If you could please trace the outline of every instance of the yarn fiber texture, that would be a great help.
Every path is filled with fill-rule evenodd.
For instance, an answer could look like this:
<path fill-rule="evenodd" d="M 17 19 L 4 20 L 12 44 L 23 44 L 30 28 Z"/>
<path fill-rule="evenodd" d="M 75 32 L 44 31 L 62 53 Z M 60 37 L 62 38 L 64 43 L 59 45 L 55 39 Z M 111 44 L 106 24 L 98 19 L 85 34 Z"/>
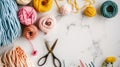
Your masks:
<path fill-rule="evenodd" d="M 39 29 L 45 33 L 47 33 L 55 26 L 56 22 L 56 20 L 54 16 L 48 15 L 44 15 L 46 16 L 42 16 L 39 21 Z"/>
<path fill-rule="evenodd" d="M 66 4 L 67 5 L 62 5 L 59 10 L 60 14 L 62 15 L 66 15 L 70 13 L 71 11 L 72 13 L 72 9 Z"/>
<path fill-rule="evenodd" d="M 85 9 L 84 14 L 89 17 L 92 17 L 96 15 L 96 11 L 95 6 L 94 8 L 91 4 L 91 6 L 89 6 Z"/>
<path fill-rule="evenodd" d="M 116 3 L 112 1 L 107 1 L 103 3 L 101 7 L 101 13 L 104 17 L 109 18 L 111 18 L 117 15 L 118 11 L 118 7 Z"/>
<path fill-rule="evenodd" d="M 15 0 L 0 0 L 0 46 L 4 46 L 9 44 L 13 42 L 13 40 L 19 37 L 20 37 L 21 33 L 21 28 L 20 23 L 18 19 L 17 14 L 18 8 L 16 3 Z"/>
<path fill-rule="evenodd" d="M 29 40 L 31 40 L 35 38 L 38 34 L 38 30 L 36 26 L 32 25 L 28 25 L 30 26 L 25 27 L 23 32 L 23 36 Z"/>
<path fill-rule="evenodd" d="M 25 5 L 29 4 L 32 0 L 16 0 L 16 2 L 20 5 Z"/>
<path fill-rule="evenodd" d="M 35 9 L 39 12 L 46 12 L 50 11 L 53 5 L 53 1 L 55 0 L 33 0 L 33 4 Z"/>
<path fill-rule="evenodd" d="M 29 25 L 33 24 L 36 20 L 37 18 L 37 14 L 34 8 L 30 6 L 24 6 L 20 8 L 18 12 L 18 16 L 21 23 L 21 24 L 25 25 Z"/>
<path fill-rule="evenodd" d="M 28 56 L 27 56 L 25 52 L 22 48 L 18 46 L 19 47 L 15 47 L 10 50 L 7 50 L 4 54 L 0 56 L 0 67 L 35 67 Z"/>

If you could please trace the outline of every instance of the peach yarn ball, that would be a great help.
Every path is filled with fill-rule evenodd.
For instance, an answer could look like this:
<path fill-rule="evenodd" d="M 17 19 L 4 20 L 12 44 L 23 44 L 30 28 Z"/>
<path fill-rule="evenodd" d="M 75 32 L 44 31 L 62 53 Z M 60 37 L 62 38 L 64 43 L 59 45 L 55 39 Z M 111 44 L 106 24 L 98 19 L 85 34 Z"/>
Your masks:
<path fill-rule="evenodd" d="M 36 26 L 32 25 L 28 25 L 30 26 L 25 27 L 23 32 L 23 36 L 29 40 L 31 40 L 35 38 L 38 34 L 38 30 Z"/>

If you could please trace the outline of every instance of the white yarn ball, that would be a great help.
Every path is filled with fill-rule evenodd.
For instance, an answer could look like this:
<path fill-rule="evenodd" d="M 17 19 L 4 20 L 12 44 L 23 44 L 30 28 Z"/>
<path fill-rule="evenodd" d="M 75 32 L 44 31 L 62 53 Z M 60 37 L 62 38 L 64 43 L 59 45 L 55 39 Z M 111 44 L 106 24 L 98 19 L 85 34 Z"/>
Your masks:
<path fill-rule="evenodd" d="M 21 5 L 25 5 L 29 4 L 32 0 L 16 0 L 17 3 Z"/>

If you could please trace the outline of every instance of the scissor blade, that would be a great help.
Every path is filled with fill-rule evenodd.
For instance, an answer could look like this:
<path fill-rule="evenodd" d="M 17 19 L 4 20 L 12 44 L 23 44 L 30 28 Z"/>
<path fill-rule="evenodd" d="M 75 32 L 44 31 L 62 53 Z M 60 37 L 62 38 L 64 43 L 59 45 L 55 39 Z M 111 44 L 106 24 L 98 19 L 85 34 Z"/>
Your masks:
<path fill-rule="evenodd" d="M 45 42 L 46 48 L 47 46 L 48 51 L 52 52 L 55 47 L 56 44 L 58 40 L 57 38 L 56 40 L 51 48 L 50 49 L 50 44 L 49 46 L 47 39 Z"/>
<path fill-rule="evenodd" d="M 56 39 L 51 49 L 52 52 L 55 47 L 58 40 L 59 39 Z"/>
<path fill-rule="evenodd" d="M 45 44 L 46 46 L 48 51 L 50 51 L 51 50 L 47 40 L 46 39 Z"/>

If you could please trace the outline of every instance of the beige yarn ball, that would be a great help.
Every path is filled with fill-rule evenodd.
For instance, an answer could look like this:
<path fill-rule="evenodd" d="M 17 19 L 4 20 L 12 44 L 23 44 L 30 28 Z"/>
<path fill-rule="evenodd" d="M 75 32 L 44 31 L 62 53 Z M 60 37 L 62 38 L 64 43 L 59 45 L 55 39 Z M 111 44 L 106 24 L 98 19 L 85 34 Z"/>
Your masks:
<path fill-rule="evenodd" d="M 16 2 L 20 5 L 25 5 L 29 4 L 32 0 L 16 0 Z"/>

